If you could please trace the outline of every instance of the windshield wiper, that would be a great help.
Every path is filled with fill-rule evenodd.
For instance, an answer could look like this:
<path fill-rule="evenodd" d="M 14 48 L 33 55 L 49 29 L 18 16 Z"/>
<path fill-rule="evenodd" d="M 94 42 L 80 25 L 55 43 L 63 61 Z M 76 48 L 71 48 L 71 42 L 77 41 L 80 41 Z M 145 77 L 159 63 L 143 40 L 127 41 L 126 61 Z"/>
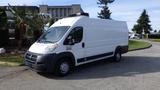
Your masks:
<path fill-rule="evenodd" d="M 54 42 L 43 40 L 38 40 L 39 43 L 52 43 Z"/>
<path fill-rule="evenodd" d="M 52 43 L 54 42 L 48 41 L 43 41 L 46 43 Z"/>

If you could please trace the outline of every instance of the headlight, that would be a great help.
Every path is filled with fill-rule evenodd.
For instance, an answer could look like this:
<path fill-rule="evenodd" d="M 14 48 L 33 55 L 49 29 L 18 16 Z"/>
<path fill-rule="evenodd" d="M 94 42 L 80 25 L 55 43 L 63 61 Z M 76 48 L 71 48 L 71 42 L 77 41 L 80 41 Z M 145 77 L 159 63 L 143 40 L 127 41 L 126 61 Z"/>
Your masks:
<path fill-rule="evenodd" d="M 50 52 L 48 53 L 53 52 L 57 47 L 58 49 L 58 44 L 55 44 L 46 48 L 46 52 Z"/>
<path fill-rule="evenodd" d="M 47 47 L 46 50 L 48 52 L 52 52 L 57 48 L 53 47 Z"/>

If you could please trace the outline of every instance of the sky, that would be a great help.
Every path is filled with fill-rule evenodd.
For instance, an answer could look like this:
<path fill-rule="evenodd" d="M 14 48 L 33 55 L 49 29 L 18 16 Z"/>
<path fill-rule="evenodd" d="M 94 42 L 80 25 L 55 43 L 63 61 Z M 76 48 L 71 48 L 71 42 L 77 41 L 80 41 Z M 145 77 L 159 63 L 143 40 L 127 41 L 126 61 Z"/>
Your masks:
<path fill-rule="evenodd" d="M 114 2 L 108 5 L 111 12 L 112 12 L 111 17 L 112 19 L 117 20 L 126 21 L 128 25 L 129 30 L 131 30 L 132 29 L 134 24 L 136 24 L 136 22 L 143 10 L 146 9 L 148 14 L 150 17 L 150 19 L 153 30 L 160 30 L 160 0 L 115 0 Z M 3 6 L 8 4 L 9 2 L 12 5 L 27 5 L 32 6 L 30 5 L 39 6 L 41 4 L 46 4 L 51 6 L 52 5 L 66 5 L 77 4 L 81 4 L 81 6 L 84 11 L 89 13 L 91 18 L 97 18 L 97 14 L 101 9 L 98 7 L 97 2 L 99 0 L 0 0 L 0 6 Z"/>

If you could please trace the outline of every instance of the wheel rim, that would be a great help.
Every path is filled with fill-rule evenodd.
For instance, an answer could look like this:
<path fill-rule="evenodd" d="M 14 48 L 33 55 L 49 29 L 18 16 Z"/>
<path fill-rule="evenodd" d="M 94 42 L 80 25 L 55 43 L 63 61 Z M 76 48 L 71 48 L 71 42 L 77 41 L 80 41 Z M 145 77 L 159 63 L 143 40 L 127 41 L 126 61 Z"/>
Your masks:
<path fill-rule="evenodd" d="M 120 53 L 117 53 L 116 55 L 116 59 L 118 62 L 121 58 L 121 57 Z"/>
<path fill-rule="evenodd" d="M 61 73 L 65 74 L 68 73 L 69 69 L 69 64 L 67 62 L 63 62 L 60 66 L 60 69 Z"/>

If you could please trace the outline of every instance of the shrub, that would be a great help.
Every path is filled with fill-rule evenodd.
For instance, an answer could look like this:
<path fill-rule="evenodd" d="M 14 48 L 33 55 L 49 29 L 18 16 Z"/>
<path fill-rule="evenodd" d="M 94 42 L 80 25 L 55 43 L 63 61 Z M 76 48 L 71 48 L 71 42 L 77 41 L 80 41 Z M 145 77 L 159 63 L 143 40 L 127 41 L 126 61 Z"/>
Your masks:
<path fill-rule="evenodd" d="M 7 17 L 5 12 L 6 11 L 0 8 L 0 47 L 8 45 L 7 44 L 9 39 L 7 25 Z"/>
<path fill-rule="evenodd" d="M 152 34 L 148 35 L 148 38 L 153 39 L 160 39 L 160 34 Z"/>

